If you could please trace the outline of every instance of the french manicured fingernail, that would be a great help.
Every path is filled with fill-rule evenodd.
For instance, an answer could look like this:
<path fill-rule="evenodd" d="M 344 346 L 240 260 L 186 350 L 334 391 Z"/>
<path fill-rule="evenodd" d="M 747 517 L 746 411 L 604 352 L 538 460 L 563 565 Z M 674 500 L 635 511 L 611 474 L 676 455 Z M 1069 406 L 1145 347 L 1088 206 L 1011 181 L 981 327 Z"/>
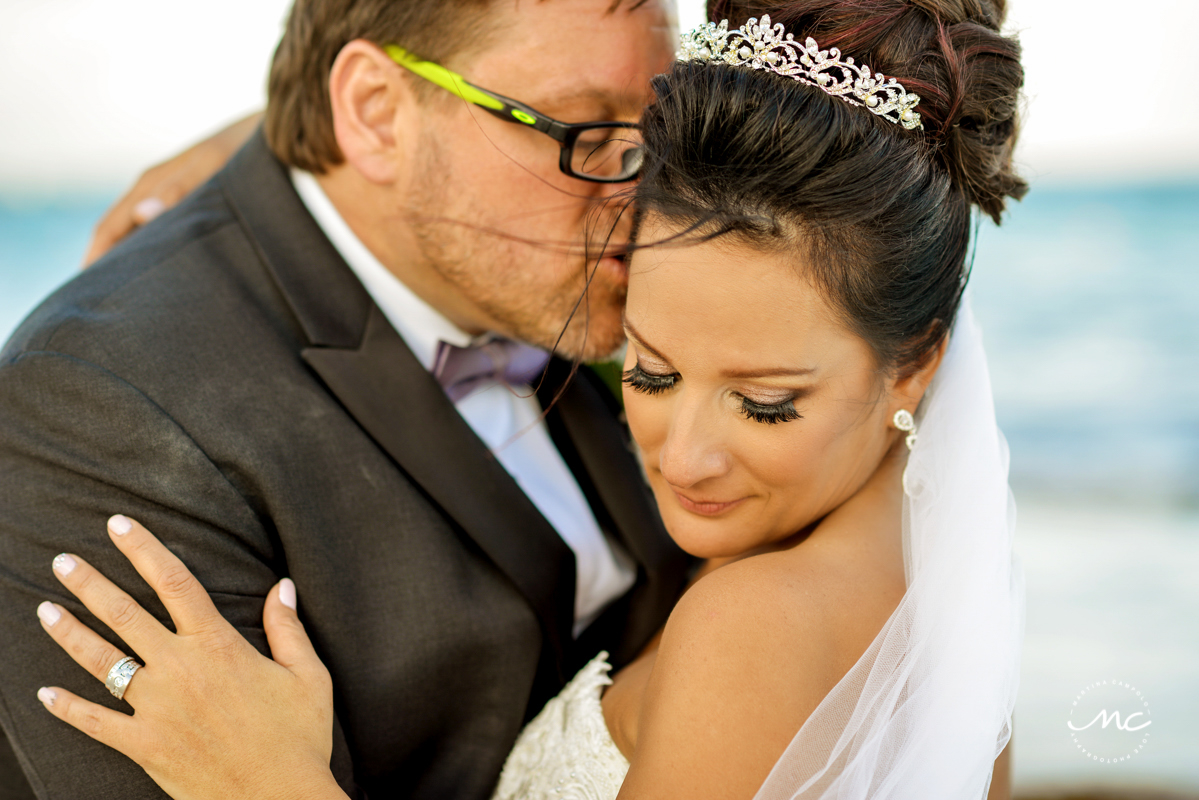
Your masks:
<path fill-rule="evenodd" d="M 57 698 L 57 695 L 55 691 L 47 687 L 43 687 L 38 690 L 37 695 L 38 699 L 47 707 L 53 707 Z"/>
<path fill-rule="evenodd" d="M 280 582 L 279 597 L 281 603 L 294 611 L 297 607 L 296 587 L 293 581 L 289 578 L 285 578 Z"/>
<path fill-rule="evenodd" d="M 143 200 L 135 205 L 133 213 L 141 224 L 145 224 L 157 217 L 166 210 L 166 206 L 164 202 L 158 198 L 154 197 L 150 197 Z"/>
<path fill-rule="evenodd" d="M 42 602 L 37 609 L 37 614 L 44 624 L 50 627 L 56 624 L 61 617 L 61 613 L 56 606 L 49 602 Z"/>
<path fill-rule="evenodd" d="M 115 515 L 108 520 L 108 529 L 116 536 L 123 536 L 127 534 L 131 531 L 133 526 L 132 521 L 123 515 Z"/>
<path fill-rule="evenodd" d="M 53 570 L 59 575 L 63 577 L 67 576 L 74 570 L 77 565 L 76 561 L 71 555 L 63 553 L 55 557 L 53 564 Z"/>

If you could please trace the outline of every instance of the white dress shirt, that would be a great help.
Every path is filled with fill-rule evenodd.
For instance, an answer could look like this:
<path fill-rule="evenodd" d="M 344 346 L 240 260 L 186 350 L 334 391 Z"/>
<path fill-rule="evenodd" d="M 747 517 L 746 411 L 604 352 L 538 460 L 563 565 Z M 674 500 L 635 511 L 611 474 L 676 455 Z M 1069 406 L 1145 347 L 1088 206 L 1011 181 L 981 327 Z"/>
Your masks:
<path fill-rule="evenodd" d="M 576 593 L 574 615 L 575 637 L 611 602 L 625 593 L 635 583 L 635 568 L 629 556 L 603 534 L 577 482 L 551 440 L 542 416 L 542 408 L 532 391 L 516 393 L 500 382 L 493 382 L 459 401 L 455 407 L 573 552 L 576 564 Z M 308 211 L 421 364 L 431 372 L 441 342 L 467 348 L 474 339 L 417 296 L 376 258 L 352 231 L 311 173 L 292 169 L 291 181 Z"/>

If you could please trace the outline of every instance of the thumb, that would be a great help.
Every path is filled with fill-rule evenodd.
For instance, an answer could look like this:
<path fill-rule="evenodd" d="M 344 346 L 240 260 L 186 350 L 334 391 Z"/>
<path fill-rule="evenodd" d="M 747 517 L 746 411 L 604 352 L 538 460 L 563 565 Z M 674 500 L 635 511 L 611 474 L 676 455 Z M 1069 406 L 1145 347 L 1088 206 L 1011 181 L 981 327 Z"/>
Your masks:
<path fill-rule="evenodd" d="M 296 612 L 296 590 L 294 582 L 286 577 L 271 590 L 266 599 L 263 615 L 264 628 L 273 659 L 281 665 L 296 673 L 308 673 L 315 669 L 324 669 Z"/>

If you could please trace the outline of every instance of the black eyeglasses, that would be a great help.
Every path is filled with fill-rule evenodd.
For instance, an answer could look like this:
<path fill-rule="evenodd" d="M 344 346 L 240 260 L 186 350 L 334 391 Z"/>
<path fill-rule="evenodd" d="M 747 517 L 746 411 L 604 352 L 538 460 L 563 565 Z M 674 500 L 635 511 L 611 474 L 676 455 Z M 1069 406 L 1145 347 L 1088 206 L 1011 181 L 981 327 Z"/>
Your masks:
<path fill-rule="evenodd" d="M 524 104 L 471 84 L 460 75 L 435 63 L 422 60 L 396 45 L 387 45 L 383 49 L 397 64 L 505 121 L 525 125 L 549 136 L 561 144 L 559 167 L 563 173 L 582 180 L 601 183 L 618 183 L 636 180 L 642 166 L 643 154 L 639 124 L 611 121 L 564 123 L 546 116 Z"/>

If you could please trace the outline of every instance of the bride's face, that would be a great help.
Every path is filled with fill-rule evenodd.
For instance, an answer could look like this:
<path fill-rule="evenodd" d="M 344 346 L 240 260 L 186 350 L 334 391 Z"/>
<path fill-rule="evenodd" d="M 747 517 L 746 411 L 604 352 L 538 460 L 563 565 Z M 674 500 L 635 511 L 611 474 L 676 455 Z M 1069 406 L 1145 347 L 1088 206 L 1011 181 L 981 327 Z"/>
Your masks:
<path fill-rule="evenodd" d="M 807 280 L 795 253 L 766 253 L 728 237 L 686 247 L 665 246 L 638 251 L 632 257 L 626 317 L 629 344 L 624 395 L 629 422 L 668 531 L 685 551 L 708 558 L 736 555 L 788 539 L 847 500 L 865 484 L 897 437 L 887 423 L 892 413 L 888 378 L 881 373 L 869 344 L 846 329 L 822 294 Z M 651 223 L 642 230 L 641 241 L 657 241 L 673 231 Z"/>

